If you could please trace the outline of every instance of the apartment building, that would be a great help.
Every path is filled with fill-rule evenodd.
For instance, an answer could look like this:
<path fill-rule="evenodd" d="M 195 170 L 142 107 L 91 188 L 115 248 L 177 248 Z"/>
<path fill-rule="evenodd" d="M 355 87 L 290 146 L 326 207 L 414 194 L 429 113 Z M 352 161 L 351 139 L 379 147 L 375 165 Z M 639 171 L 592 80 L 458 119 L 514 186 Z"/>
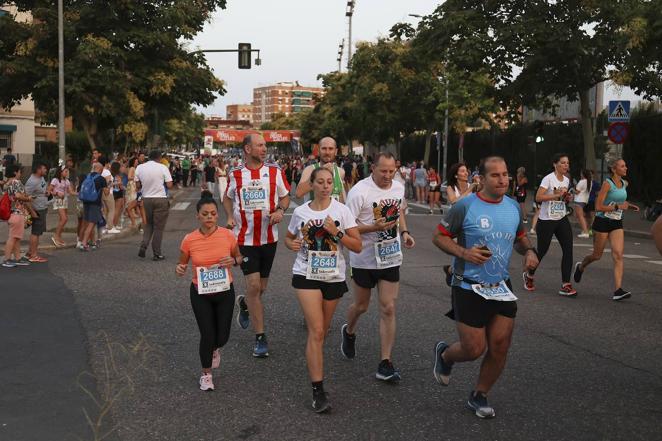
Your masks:
<path fill-rule="evenodd" d="M 324 93 L 324 89 L 319 87 L 312 87 L 302 86 L 297 82 L 282 82 L 272 85 L 255 88 L 253 90 L 253 99 L 252 108 L 253 118 L 252 122 L 255 127 L 259 127 L 263 123 L 271 121 L 273 114 L 282 113 L 288 116 L 294 113 L 301 112 L 314 107 L 316 102 Z"/>
<path fill-rule="evenodd" d="M 252 124 L 253 114 L 253 109 L 251 104 L 232 104 L 226 106 L 226 120 L 233 121 L 247 121 Z"/>

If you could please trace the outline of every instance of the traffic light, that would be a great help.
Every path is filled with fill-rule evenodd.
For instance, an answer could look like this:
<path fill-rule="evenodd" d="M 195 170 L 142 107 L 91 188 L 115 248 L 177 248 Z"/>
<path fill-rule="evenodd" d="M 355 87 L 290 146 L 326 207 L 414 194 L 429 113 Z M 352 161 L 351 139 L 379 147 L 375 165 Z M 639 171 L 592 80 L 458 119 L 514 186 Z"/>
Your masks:
<path fill-rule="evenodd" d="M 238 69 L 251 69 L 251 43 L 238 43 Z"/>
<path fill-rule="evenodd" d="M 534 129 L 535 142 L 538 144 L 544 142 L 544 128 L 545 124 L 543 121 L 537 120 L 536 120 L 533 125 Z"/>

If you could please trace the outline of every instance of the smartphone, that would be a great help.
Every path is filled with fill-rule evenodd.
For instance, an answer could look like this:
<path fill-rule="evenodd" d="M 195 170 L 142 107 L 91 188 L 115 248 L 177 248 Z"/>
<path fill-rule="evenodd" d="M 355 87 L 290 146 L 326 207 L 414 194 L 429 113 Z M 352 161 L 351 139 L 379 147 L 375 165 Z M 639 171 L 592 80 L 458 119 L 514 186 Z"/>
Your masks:
<path fill-rule="evenodd" d="M 489 257 L 491 257 L 493 253 L 492 252 L 486 245 L 482 245 L 484 246 L 479 247 L 479 249 L 485 251 L 489 252 Z"/>

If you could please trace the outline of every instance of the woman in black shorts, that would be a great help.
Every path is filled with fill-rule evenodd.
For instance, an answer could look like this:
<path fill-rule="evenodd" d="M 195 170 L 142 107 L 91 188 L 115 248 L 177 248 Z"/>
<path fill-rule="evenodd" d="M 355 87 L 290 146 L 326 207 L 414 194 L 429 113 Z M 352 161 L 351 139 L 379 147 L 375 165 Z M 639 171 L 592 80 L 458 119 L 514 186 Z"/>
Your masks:
<path fill-rule="evenodd" d="M 320 413 L 331 409 L 323 385 L 323 344 L 332 318 L 340 299 L 348 290 L 345 280 L 346 267 L 343 255 L 343 246 L 356 253 L 361 252 L 362 244 L 355 218 L 347 207 L 330 197 L 335 183 L 333 174 L 327 168 L 317 168 L 312 173 L 310 179 L 314 196 L 313 200 L 296 208 L 292 216 L 285 241 L 285 245 L 297 254 L 293 267 L 292 287 L 294 287 L 305 318 L 308 331 L 306 350 L 306 358 L 313 391 L 312 407 L 314 411 Z"/>

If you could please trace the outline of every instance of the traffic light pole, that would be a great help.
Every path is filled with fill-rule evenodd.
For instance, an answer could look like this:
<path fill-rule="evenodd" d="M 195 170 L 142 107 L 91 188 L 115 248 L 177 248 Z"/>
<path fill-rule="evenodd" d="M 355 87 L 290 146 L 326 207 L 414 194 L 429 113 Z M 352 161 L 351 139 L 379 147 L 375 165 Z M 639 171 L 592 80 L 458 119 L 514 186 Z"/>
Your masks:
<path fill-rule="evenodd" d="M 207 49 L 205 50 L 200 50 L 192 51 L 191 54 L 200 53 L 231 53 L 248 52 L 248 50 L 232 49 Z M 260 49 L 250 49 L 250 53 L 257 52 L 257 57 L 254 63 L 258 66 L 261 65 L 260 53 Z"/>

